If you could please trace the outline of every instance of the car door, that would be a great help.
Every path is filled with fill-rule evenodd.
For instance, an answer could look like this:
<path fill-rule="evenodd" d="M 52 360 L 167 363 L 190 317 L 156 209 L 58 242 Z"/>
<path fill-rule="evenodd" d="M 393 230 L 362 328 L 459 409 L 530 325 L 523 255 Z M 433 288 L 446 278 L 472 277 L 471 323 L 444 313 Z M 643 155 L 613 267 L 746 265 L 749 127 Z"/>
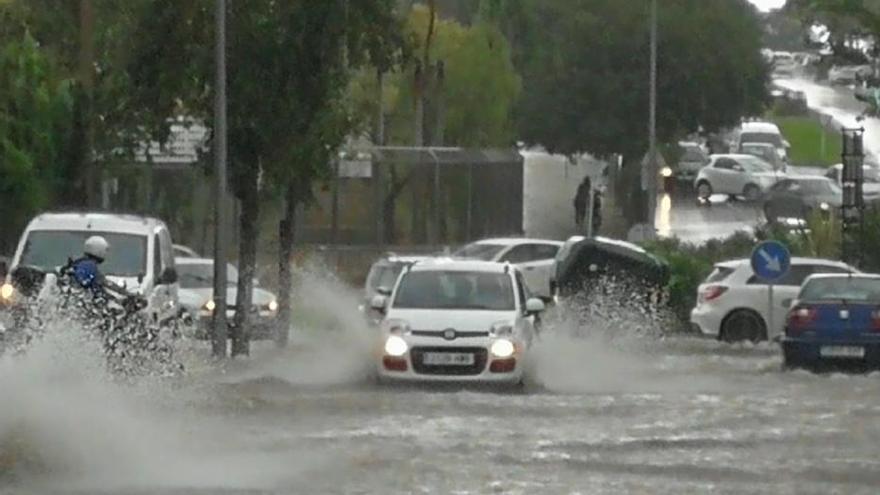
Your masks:
<path fill-rule="evenodd" d="M 550 267 L 554 262 L 553 258 L 548 259 L 543 257 L 550 253 L 543 244 L 535 243 L 524 243 L 516 246 L 509 250 L 501 259 L 502 262 L 508 262 L 517 266 L 524 274 L 525 282 L 530 291 L 543 297 L 549 297 Z M 553 250 L 554 258 L 557 250 Z"/>
<path fill-rule="evenodd" d="M 713 192 L 721 194 L 739 194 L 743 189 L 736 186 L 738 182 L 735 169 L 737 165 L 735 161 L 729 158 L 723 157 L 716 160 L 712 168 L 713 175 L 712 182 Z"/>
<path fill-rule="evenodd" d="M 526 314 L 526 304 L 530 294 L 528 286 L 525 281 L 523 273 L 516 269 L 514 278 L 517 294 L 517 319 L 515 327 L 520 332 L 523 339 L 527 345 L 531 345 L 535 334 L 535 317 Z"/>
<path fill-rule="evenodd" d="M 751 176 L 745 167 L 735 159 L 731 159 L 732 165 L 731 163 L 730 186 L 729 194 L 741 194 L 747 184 L 753 182 Z"/>
<path fill-rule="evenodd" d="M 800 183 L 794 180 L 786 179 L 773 186 L 771 203 L 773 214 L 778 218 L 799 218 L 802 214 L 802 187 Z"/>
<path fill-rule="evenodd" d="M 158 229 L 153 237 L 153 271 L 152 276 L 153 286 L 150 298 L 150 305 L 158 321 L 164 321 L 174 316 L 177 309 L 178 298 L 176 281 L 169 283 L 161 283 L 164 274 L 174 269 L 173 258 L 173 249 L 168 241 L 170 237 L 165 229 Z"/>

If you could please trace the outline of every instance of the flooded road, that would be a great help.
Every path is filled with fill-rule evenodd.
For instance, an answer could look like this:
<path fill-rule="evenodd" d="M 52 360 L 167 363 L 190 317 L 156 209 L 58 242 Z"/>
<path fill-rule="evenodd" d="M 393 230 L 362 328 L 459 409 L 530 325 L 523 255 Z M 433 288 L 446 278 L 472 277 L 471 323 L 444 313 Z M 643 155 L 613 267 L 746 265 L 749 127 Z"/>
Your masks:
<path fill-rule="evenodd" d="M 256 346 L 250 360 L 230 364 L 222 373 L 194 356 L 189 376 L 175 381 L 120 385 L 107 380 L 90 360 L 69 352 L 68 344 L 50 344 L 14 364 L 4 361 L 0 381 L 1 493 L 122 493 L 145 494 L 246 493 L 683 493 L 875 493 L 880 481 L 880 461 L 875 457 L 880 436 L 880 381 L 877 376 L 815 375 L 804 372 L 782 372 L 776 346 L 734 347 L 691 337 L 637 340 L 624 343 L 545 336 L 533 356 L 531 382 L 524 391 L 494 392 L 469 390 L 395 389 L 372 384 L 360 340 L 338 334 L 306 337 L 285 352 Z"/>

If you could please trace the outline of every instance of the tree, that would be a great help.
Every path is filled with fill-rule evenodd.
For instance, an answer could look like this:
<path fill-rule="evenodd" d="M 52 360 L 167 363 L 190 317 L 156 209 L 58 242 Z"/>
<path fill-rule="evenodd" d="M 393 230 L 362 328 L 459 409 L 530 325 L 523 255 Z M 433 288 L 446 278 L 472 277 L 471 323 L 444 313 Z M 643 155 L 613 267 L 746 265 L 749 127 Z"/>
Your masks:
<path fill-rule="evenodd" d="M 228 119 L 230 182 L 233 192 L 241 202 L 239 260 L 240 275 L 237 294 L 233 354 L 247 354 L 247 318 L 251 300 L 262 192 L 280 194 L 286 204 L 286 215 L 279 228 L 280 256 L 279 318 L 282 344 L 290 324 L 291 256 L 294 212 L 298 204 L 309 200 L 312 183 L 328 175 L 328 163 L 344 138 L 354 127 L 344 96 L 352 70 L 366 63 L 389 64 L 400 38 L 392 0 L 297 2 L 255 0 L 248 2 L 230 2 L 228 17 Z M 141 40 L 130 66 L 144 109 L 153 106 L 171 110 L 170 101 L 180 101 L 178 110 L 210 121 L 213 84 L 213 2 L 202 0 L 155 0 L 150 6 L 151 15 L 143 16 L 138 36 Z M 261 174 L 266 189 L 259 190 Z"/>
<path fill-rule="evenodd" d="M 530 4 L 530 31 L 553 24 L 554 29 L 543 31 L 539 42 L 534 36 L 522 37 L 530 43 L 520 49 L 524 56 L 520 61 L 524 84 L 524 97 L 518 113 L 520 134 L 527 142 L 542 145 L 551 151 L 569 154 L 588 152 L 600 156 L 623 154 L 628 171 L 628 187 L 634 195 L 638 182 L 638 161 L 647 149 L 647 131 L 649 68 L 649 1 L 623 2 L 615 0 L 532 0 Z M 761 31 L 756 12 L 745 0 L 710 2 L 698 0 L 667 0 L 660 3 L 659 20 L 657 133 L 660 142 L 673 142 L 682 134 L 699 130 L 712 131 L 734 124 L 743 116 L 760 114 L 767 102 L 768 69 L 760 54 Z M 640 213 L 634 212 L 630 220 L 637 220 Z"/>
<path fill-rule="evenodd" d="M 0 231 L 18 233 L 34 213 L 49 205 L 63 186 L 63 170 L 66 165 L 64 152 L 68 145 L 66 141 L 70 134 L 70 116 L 72 109 L 71 82 L 59 76 L 59 71 L 39 49 L 38 43 L 26 32 L 19 40 L 8 42 L 0 51 L 0 191 L 4 204 L 4 213 L 0 218 Z M 3 248 L 6 253 L 11 246 L 4 242 Z M 3 240 L 8 242 L 10 238 L 4 236 Z"/>
<path fill-rule="evenodd" d="M 859 63 L 864 63 L 864 55 L 850 46 L 848 42 L 853 36 L 858 37 L 867 34 L 880 35 L 880 0 L 789 0 L 784 10 L 790 15 L 800 20 L 807 26 L 819 25 L 824 26 L 828 29 L 829 36 L 828 43 L 836 56 L 849 61 Z"/>

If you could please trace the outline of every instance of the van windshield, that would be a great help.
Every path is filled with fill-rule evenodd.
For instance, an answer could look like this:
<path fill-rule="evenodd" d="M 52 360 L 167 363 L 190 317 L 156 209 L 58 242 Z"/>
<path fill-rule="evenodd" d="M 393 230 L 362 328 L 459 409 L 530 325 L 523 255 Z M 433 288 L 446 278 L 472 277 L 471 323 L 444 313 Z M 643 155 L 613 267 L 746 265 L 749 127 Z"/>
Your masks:
<path fill-rule="evenodd" d="M 771 144 L 776 147 L 782 147 L 782 138 L 780 134 L 767 132 L 743 132 L 741 135 L 740 142 L 744 144 L 747 143 L 762 143 Z"/>
<path fill-rule="evenodd" d="M 96 235 L 104 237 L 110 246 L 107 258 L 100 268 L 105 275 L 128 277 L 135 277 L 147 273 L 146 268 L 147 237 L 142 235 L 86 231 L 29 231 L 18 265 L 37 267 L 44 271 L 50 271 L 67 264 L 68 260 L 83 256 L 83 246 L 86 239 Z"/>

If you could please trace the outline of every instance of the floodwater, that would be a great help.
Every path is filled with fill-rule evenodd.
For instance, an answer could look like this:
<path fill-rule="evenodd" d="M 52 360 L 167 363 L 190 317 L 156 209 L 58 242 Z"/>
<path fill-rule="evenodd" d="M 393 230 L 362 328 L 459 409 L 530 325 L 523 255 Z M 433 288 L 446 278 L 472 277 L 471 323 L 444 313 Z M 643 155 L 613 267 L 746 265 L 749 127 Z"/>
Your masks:
<path fill-rule="evenodd" d="M 600 332 L 582 331 L 577 339 L 560 327 L 547 329 L 530 358 L 529 383 L 524 390 L 500 391 L 379 387 L 369 378 L 371 338 L 353 313 L 354 296 L 342 296 L 294 332 L 292 346 L 282 351 L 257 343 L 250 358 L 218 366 L 206 360 L 204 343 L 191 343 L 192 351 L 182 355 L 190 369 L 185 377 L 120 383 L 105 375 L 96 349 L 60 328 L 25 355 L 0 359 L 0 493 L 252 494 L 257 493 L 299 494 L 510 493 L 534 494 L 653 493 L 876 493 L 880 482 L 880 428 L 880 377 L 783 372 L 776 345 L 732 346 L 688 336 L 667 337 L 630 331 L 628 323 L 611 318 Z M 345 294 L 331 285 L 315 292 Z"/>

